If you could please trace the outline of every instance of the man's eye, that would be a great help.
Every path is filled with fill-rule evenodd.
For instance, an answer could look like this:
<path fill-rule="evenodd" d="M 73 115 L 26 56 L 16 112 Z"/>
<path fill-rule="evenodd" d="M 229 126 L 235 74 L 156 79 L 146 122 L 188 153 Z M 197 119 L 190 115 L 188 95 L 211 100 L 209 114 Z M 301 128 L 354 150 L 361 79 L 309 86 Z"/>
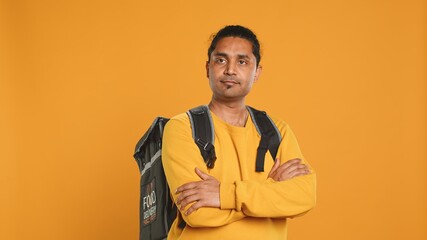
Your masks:
<path fill-rule="evenodd" d="M 220 58 L 216 60 L 218 63 L 224 63 L 225 61 L 225 59 Z"/>
<path fill-rule="evenodd" d="M 247 64 L 247 62 L 243 60 L 239 60 L 239 64 L 243 65 Z"/>

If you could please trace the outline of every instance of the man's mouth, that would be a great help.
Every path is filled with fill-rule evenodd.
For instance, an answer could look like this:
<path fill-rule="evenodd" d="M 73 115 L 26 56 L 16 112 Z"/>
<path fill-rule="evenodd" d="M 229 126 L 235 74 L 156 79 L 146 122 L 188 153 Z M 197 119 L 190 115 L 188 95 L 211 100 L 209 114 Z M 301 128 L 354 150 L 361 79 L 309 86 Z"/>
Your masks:
<path fill-rule="evenodd" d="M 226 80 L 220 80 L 220 82 L 224 84 L 229 85 L 239 84 L 240 83 L 234 80 L 230 80 L 228 79 Z"/>

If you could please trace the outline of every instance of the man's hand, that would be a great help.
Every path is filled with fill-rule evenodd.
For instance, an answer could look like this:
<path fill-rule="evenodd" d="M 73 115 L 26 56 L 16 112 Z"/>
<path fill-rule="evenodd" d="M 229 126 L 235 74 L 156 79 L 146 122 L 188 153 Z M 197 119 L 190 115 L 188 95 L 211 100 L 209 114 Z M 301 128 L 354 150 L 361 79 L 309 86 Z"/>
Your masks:
<path fill-rule="evenodd" d="M 276 159 L 276 160 L 268 176 L 276 181 L 284 181 L 298 176 L 302 176 L 310 173 L 310 171 L 306 165 L 301 163 L 301 159 L 296 158 L 288 161 L 283 164 L 279 166 L 280 162 L 280 159 Z"/>
<path fill-rule="evenodd" d="M 196 210 L 202 207 L 209 207 L 220 208 L 220 182 L 213 177 L 203 172 L 200 169 L 196 168 L 195 169 L 196 174 L 202 179 L 202 181 L 192 182 L 184 184 L 176 189 L 176 193 L 179 194 L 177 200 L 177 204 L 180 208 L 181 211 L 185 209 L 185 207 L 191 203 L 195 203 L 185 212 L 185 215 L 189 215 Z"/>

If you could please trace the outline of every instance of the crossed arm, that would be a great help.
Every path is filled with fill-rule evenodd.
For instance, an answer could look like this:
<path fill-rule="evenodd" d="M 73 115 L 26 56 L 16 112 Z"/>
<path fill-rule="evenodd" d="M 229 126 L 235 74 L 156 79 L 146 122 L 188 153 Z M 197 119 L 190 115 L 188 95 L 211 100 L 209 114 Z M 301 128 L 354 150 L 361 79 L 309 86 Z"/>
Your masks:
<path fill-rule="evenodd" d="M 189 215 L 198 209 L 204 207 L 220 208 L 221 204 L 220 201 L 220 182 L 212 176 L 208 175 L 197 168 L 195 168 L 195 173 L 200 177 L 201 181 L 190 182 L 182 185 L 175 190 L 178 195 L 176 202 L 182 212 L 188 205 L 193 204 L 185 211 L 184 215 Z M 301 159 L 296 158 L 288 161 L 280 165 L 280 160 L 276 159 L 274 166 L 269 173 L 268 177 L 278 182 L 287 180 L 296 177 L 305 175 L 311 172 L 305 164 L 301 163 Z"/>
<path fill-rule="evenodd" d="M 284 162 L 277 160 L 265 180 L 243 180 L 232 182 L 222 182 L 210 175 L 206 174 L 207 168 L 194 141 L 191 136 L 191 130 L 188 126 L 187 119 L 182 117 L 178 119 L 171 119 L 166 126 L 163 142 L 162 159 L 167 180 L 172 191 L 177 191 L 173 195 L 174 200 L 180 207 L 183 219 L 189 225 L 193 227 L 215 227 L 222 226 L 247 217 L 263 217 L 276 218 L 296 216 L 311 209 L 315 203 L 315 175 L 310 167 L 310 174 L 291 130 L 284 129 L 282 134 L 283 138 L 279 157 L 283 159 L 294 159 Z"/>

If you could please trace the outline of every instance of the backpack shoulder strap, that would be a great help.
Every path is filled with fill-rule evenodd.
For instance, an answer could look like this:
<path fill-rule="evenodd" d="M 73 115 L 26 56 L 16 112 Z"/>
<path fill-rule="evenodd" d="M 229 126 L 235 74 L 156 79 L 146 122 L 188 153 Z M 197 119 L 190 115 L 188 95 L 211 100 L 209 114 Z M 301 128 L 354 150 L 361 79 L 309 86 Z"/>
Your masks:
<path fill-rule="evenodd" d="M 191 125 L 193 138 L 196 144 L 199 148 L 202 156 L 208 168 L 213 168 L 216 158 L 215 150 L 214 145 L 214 128 L 211 115 L 208 106 L 204 105 L 191 109 L 186 113 L 189 117 Z"/>
<path fill-rule="evenodd" d="M 274 161 L 275 160 L 281 140 L 281 135 L 279 131 L 274 123 L 265 111 L 261 111 L 248 106 L 246 106 L 254 122 L 256 128 L 261 137 L 260 143 L 257 150 L 256 167 L 256 172 L 263 172 L 264 170 L 265 155 L 268 149 L 272 157 Z"/>

